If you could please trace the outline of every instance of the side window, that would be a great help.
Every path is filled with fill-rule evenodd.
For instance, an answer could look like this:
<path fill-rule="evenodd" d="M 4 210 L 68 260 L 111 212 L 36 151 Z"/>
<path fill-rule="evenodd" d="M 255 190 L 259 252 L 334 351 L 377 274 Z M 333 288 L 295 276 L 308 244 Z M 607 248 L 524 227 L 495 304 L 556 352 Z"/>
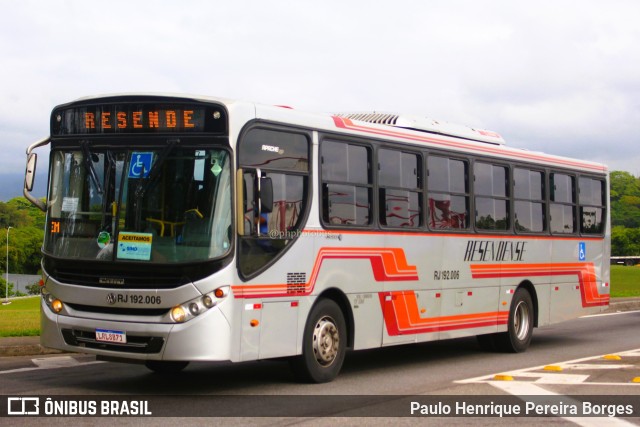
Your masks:
<path fill-rule="evenodd" d="M 346 226 L 368 226 L 371 222 L 371 194 L 372 190 L 370 169 L 371 161 L 371 150 L 364 146 L 332 141 L 324 141 L 321 146 L 322 182 L 322 219 L 327 225 Z"/>
<path fill-rule="evenodd" d="M 545 203 L 544 172 L 518 168 L 514 168 L 513 175 L 513 187 L 515 223 L 515 228 L 516 232 L 535 233 L 545 231 Z"/>
<path fill-rule="evenodd" d="M 605 184 L 604 180 L 585 177 L 580 177 L 579 182 L 579 194 L 580 216 L 581 220 L 580 229 L 582 234 L 600 234 L 604 232 L 605 205 L 606 195 Z"/>
<path fill-rule="evenodd" d="M 422 202 L 421 181 L 421 165 L 420 156 L 395 150 L 380 149 L 378 153 L 379 214 L 381 224 L 390 227 L 398 227 L 415 228 L 421 225 L 421 206 Z"/>
<path fill-rule="evenodd" d="M 239 221 L 243 221 L 243 225 L 238 227 L 241 232 L 239 243 L 239 271 L 245 277 L 251 276 L 268 265 L 296 238 L 303 226 L 302 220 L 308 205 L 309 163 L 309 142 L 306 135 L 276 130 L 254 129 L 246 133 L 238 144 L 238 152 L 239 166 L 243 172 L 242 181 L 237 185 L 242 185 L 242 199 L 239 203 L 243 213 Z M 268 205 L 269 197 L 273 203 Z"/>
<path fill-rule="evenodd" d="M 510 226 L 508 171 L 507 167 L 485 163 L 475 162 L 474 170 L 475 220 L 476 228 L 482 230 L 508 230 Z"/>
<path fill-rule="evenodd" d="M 428 219 L 429 227 L 433 229 L 469 229 L 469 183 L 468 162 L 460 160 L 437 156 L 430 156 L 427 163 L 428 171 Z"/>
<path fill-rule="evenodd" d="M 550 229 L 552 233 L 556 233 L 571 234 L 577 231 L 575 220 L 576 213 L 575 182 L 575 177 L 569 175 L 557 173 L 550 173 Z"/>

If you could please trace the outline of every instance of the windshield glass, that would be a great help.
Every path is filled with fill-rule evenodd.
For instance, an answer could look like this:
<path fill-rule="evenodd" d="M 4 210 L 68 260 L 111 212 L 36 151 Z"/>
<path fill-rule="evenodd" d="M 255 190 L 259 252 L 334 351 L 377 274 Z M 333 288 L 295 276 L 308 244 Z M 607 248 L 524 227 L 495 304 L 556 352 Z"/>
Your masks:
<path fill-rule="evenodd" d="M 171 142 L 161 149 L 118 150 L 90 150 L 85 142 L 76 150 L 56 151 L 52 154 L 48 209 L 48 226 L 44 246 L 45 253 L 56 257 L 105 261 L 120 261 L 163 264 L 201 261 L 219 257 L 229 252 L 231 234 L 231 199 L 229 153 L 221 149 L 187 148 Z"/>

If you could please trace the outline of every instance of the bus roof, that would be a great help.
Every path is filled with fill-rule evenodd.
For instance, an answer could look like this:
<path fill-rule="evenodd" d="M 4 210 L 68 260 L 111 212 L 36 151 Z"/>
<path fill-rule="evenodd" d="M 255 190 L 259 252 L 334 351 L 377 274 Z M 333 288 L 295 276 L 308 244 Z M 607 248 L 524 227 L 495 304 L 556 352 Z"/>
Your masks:
<path fill-rule="evenodd" d="M 320 130 L 384 139 L 435 149 L 444 149 L 462 153 L 484 155 L 547 166 L 563 167 L 585 171 L 603 173 L 608 171 L 607 166 L 596 162 L 554 155 L 518 148 L 508 147 L 503 139 L 498 133 L 422 117 L 383 113 L 343 113 L 337 114 L 304 112 L 287 107 L 260 104 L 223 98 L 198 95 L 165 93 L 124 93 L 84 97 L 69 103 L 132 98 L 174 98 L 178 99 L 220 103 L 226 106 L 230 111 L 236 109 L 255 112 L 255 118 L 308 127 Z"/>

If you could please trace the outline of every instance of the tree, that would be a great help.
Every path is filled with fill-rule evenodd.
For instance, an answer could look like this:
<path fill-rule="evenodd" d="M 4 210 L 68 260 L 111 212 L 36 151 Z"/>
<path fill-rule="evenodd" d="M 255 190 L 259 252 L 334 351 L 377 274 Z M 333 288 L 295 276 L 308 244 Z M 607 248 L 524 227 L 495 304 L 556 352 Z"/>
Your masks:
<path fill-rule="evenodd" d="M 6 299 L 6 292 L 7 288 L 6 285 L 6 281 L 4 277 L 0 278 L 0 298 L 4 299 L 5 297 Z M 8 289 L 9 297 L 15 296 L 15 294 L 13 290 L 14 286 L 14 284 L 10 282 L 9 283 Z"/>
<path fill-rule="evenodd" d="M 26 289 L 29 295 L 39 295 L 41 292 L 41 286 L 38 284 L 40 283 L 34 283 L 29 285 L 28 286 L 27 284 Z"/>
<path fill-rule="evenodd" d="M 620 225 L 630 228 L 635 228 L 640 227 L 640 179 L 627 172 L 619 171 L 613 171 L 610 175 L 611 222 L 613 226 Z"/>
<path fill-rule="evenodd" d="M 9 268 L 10 273 L 27 274 L 36 274 L 40 267 L 41 249 L 44 237 L 44 231 L 45 217 L 44 213 L 34 206 L 24 198 L 18 197 L 6 202 L 0 202 L 0 254 L 5 252 L 7 235 L 6 230 L 8 226 L 12 227 L 9 236 Z M 6 257 L 2 256 L 0 260 L 0 266 L 6 272 Z"/>

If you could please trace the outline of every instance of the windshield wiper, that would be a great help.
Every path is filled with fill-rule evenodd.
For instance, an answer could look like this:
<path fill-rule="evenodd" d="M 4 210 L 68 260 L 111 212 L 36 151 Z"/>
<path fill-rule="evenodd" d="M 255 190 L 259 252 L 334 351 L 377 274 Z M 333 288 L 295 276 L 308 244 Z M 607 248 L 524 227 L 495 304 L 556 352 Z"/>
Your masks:
<path fill-rule="evenodd" d="M 103 194 L 103 190 L 98 180 L 97 173 L 94 167 L 92 159 L 93 155 L 89 149 L 87 141 L 82 141 L 81 146 L 83 153 L 84 157 L 83 161 L 86 168 L 87 169 L 96 189 L 99 194 Z"/>
<path fill-rule="evenodd" d="M 114 190 L 115 183 L 111 181 L 115 178 L 116 160 L 112 152 L 109 149 L 105 154 L 105 163 L 106 163 L 104 183 L 107 192 L 107 196 L 102 198 L 102 217 L 101 230 L 104 230 L 106 226 L 107 209 L 111 206 L 112 224 L 111 232 L 113 232 L 113 226 L 115 219 L 115 213 L 113 207 L 116 202 L 114 199 L 109 204 L 109 199 L 115 197 Z"/>

